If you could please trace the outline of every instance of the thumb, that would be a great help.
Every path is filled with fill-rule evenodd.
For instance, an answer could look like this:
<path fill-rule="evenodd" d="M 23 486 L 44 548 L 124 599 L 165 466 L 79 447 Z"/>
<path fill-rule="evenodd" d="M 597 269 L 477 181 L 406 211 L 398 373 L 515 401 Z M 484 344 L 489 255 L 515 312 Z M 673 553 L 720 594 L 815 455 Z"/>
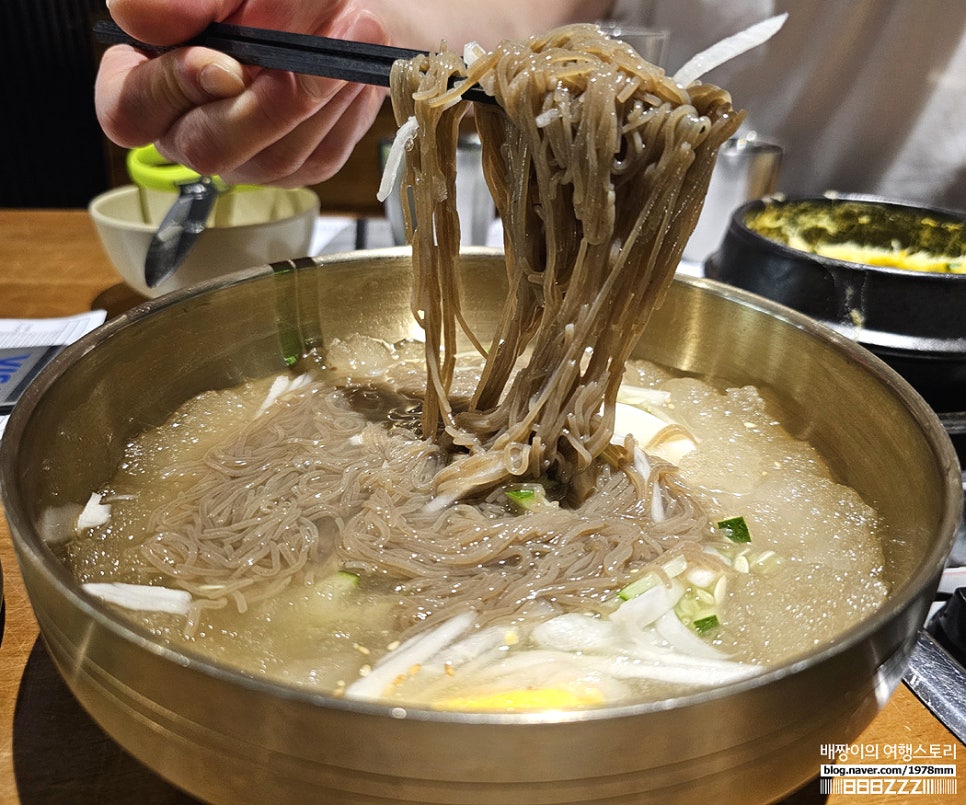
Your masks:
<path fill-rule="evenodd" d="M 103 56 L 95 85 L 95 104 L 99 121 L 107 136 L 122 147 L 135 147 L 158 139 L 169 130 L 176 120 L 195 107 L 240 95 L 246 88 L 248 81 L 243 67 L 229 56 L 199 47 L 182 48 L 151 58 L 130 46 L 120 45 L 108 49 Z"/>

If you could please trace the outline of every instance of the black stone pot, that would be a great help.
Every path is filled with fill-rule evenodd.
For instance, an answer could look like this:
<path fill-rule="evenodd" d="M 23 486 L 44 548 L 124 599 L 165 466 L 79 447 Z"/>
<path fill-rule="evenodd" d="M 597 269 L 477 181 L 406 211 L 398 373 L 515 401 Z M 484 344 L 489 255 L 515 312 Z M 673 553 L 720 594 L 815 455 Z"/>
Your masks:
<path fill-rule="evenodd" d="M 871 196 L 834 195 L 803 198 L 768 198 L 747 203 L 734 212 L 720 249 L 707 260 L 706 275 L 763 296 L 812 317 L 863 345 L 904 376 L 937 412 L 966 412 L 966 274 L 926 272 L 859 264 L 817 255 L 782 243 L 749 228 L 745 221 L 768 205 L 785 205 L 790 210 L 804 204 L 812 212 L 828 212 L 847 231 L 848 238 L 867 246 L 887 245 L 894 240 L 909 246 L 926 242 L 932 252 L 961 249 L 966 233 L 966 213 L 914 206 Z M 805 232 L 811 243 L 824 235 L 812 227 Z"/>

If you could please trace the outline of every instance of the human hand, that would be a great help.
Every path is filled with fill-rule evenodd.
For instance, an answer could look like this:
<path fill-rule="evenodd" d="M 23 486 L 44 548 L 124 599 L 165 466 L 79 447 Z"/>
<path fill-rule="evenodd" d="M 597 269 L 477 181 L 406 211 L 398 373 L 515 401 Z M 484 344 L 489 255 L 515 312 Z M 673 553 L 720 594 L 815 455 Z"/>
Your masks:
<path fill-rule="evenodd" d="M 165 157 L 206 174 L 218 174 L 228 183 L 256 183 L 291 187 L 324 181 L 338 171 L 373 121 L 386 94 L 384 89 L 348 82 L 243 66 L 228 56 L 199 47 L 177 49 L 153 58 L 125 44 L 110 48 L 102 59 L 95 86 L 95 103 L 99 121 L 107 136 L 125 149 L 154 142 Z M 110 0 L 110 11 L 115 21 L 131 35 L 150 44 L 167 45 L 191 39 L 213 21 L 225 22 L 379 43 L 389 40 L 384 24 L 354 0 Z"/>

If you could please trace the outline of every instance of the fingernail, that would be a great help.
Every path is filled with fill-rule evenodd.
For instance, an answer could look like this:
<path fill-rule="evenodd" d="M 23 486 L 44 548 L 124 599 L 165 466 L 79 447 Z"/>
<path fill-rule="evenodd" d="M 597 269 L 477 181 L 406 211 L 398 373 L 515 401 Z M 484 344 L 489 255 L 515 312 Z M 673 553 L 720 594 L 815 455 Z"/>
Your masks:
<path fill-rule="evenodd" d="M 246 87 L 244 74 L 240 66 L 235 61 L 227 62 L 214 61 L 205 66 L 202 70 L 199 77 L 201 86 L 208 95 L 217 98 L 226 98 L 239 95 Z"/>

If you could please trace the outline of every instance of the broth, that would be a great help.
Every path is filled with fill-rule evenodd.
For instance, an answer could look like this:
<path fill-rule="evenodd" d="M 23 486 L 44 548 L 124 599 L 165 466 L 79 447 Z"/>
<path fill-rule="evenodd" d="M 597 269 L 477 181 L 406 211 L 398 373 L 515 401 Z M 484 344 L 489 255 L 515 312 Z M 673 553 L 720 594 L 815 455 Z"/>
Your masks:
<path fill-rule="evenodd" d="M 202 654 L 246 673 L 327 693 L 448 709 L 507 710 L 580 707 L 660 699 L 747 676 L 812 652 L 876 609 L 886 597 L 875 513 L 853 491 L 835 482 L 816 450 L 786 434 L 753 387 L 724 389 L 636 361 L 625 372 L 617 431 L 629 422 L 639 444 L 651 439 L 650 461 L 672 460 L 708 524 L 695 542 L 673 535 L 660 537 L 660 551 L 615 569 L 591 567 L 582 597 L 552 591 L 526 600 L 495 598 L 490 610 L 477 607 L 464 625 L 458 588 L 472 576 L 499 580 L 516 572 L 507 557 L 428 581 L 407 570 L 384 566 L 344 544 L 345 527 L 367 507 L 379 507 L 379 485 L 400 486 L 399 476 L 377 476 L 413 459 L 392 456 L 394 437 L 427 464 L 407 482 L 423 490 L 398 526 L 402 531 L 438 521 L 426 512 L 439 455 L 418 433 L 418 397 L 426 378 L 419 344 L 391 345 L 362 338 L 329 346 L 327 366 L 313 382 L 288 391 L 272 403 L 273 408 L 307 406 L 332 421 L 348 445 L 339 455 L 312 447 L 303 456 L 316 456 L 343 507 L 314 518 L 314 535 L 300 565 L 275 587 L 257 577 L 245 594 L 226 594 L 187 615 L 118 609 L 164 641 Z M 258 416 L 272 422 L 273 411 L 260 412 L 277 379 L 269 378 L 231 389 L 208 392 L 184 404 L 166 424 L 131 441 L 113 481 L 99 495 L 111 507 L 108 521 L 83 530 L 67 545 L 68 562 L 81 583 L 188 587 L 195 604 L 211 591 L 205 582 L 160 572 L 174 555 L 145 549 L 159 539 L 159 511 L 191 498 L 207 456 L 225 452 Z M 615 495 L 612 512 L 600 513 L 607 500 L 563 514 L 605 532 L 625 516 L 620 505 L 621 472 L 604 467 L 600 488 Z M 473 514 L 510 530 L 547 512 L 518 510 L 503 493 L 472 502 Z M 643 611 L 657 588 L 686 590 L 675 606 L 643 628 L 617 612 Z M 740 514 L 752 534 L 750 543 L 736 543 L 715 523 Z M 462 359 L 455 391 L 474 388 L 482 362 Z M 643 434 L 632 410 L 649 410 L 663 436 Z M 622 597 L 631 584 L 652 574 L 659 578 L 643 595 Z M 694 627 L 709 611 L 717 622 L 705 632 Z M 379 554 L 380 525 L 372 525 L 373 553 Z M 535 558 L 528 582 L 545 570 Z M 247 442 L 240 454 L 256 455 L 257 445 Z M 682 555 L 685 572 L 669 566 Z M 565 505 L 550 500 L 556 518 Z M 566 542 L 546 541 L 563 552 Z"/>

